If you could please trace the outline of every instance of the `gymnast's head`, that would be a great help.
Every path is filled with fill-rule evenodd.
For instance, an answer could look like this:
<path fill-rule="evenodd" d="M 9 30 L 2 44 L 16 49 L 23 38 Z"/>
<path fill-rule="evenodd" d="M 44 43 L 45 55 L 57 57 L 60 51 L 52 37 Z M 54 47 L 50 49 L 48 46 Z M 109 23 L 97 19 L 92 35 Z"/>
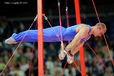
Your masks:
<path fill-rule="evenodd" d="M 93 27 L 95 27 L 94 30 L 93 35 L 96 37 L 100 37 L 105 34 L 105 33 L 107 29 L 105 24 L 103 23 L 98 23 Z"/>

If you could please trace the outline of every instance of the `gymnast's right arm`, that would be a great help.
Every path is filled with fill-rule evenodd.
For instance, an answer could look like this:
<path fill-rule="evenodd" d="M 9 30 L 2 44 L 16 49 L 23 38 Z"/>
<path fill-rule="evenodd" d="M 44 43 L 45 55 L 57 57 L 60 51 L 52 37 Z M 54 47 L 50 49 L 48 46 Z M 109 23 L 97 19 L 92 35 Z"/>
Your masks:
<path fill-rule="evenodd" d="M 74 47 L 76 50 L 77 47 L 75 46 L 79 46 L 80 40 L 85 37 L 88 33 L 89 30 L 88 27 L 84 27 L 83 29 L 79 29 L 81 30 L 76 34 L 74 38 L 71 42 L 71 43 L 66 46 L 66 50 L 69 51 L 73 49 Z"/>

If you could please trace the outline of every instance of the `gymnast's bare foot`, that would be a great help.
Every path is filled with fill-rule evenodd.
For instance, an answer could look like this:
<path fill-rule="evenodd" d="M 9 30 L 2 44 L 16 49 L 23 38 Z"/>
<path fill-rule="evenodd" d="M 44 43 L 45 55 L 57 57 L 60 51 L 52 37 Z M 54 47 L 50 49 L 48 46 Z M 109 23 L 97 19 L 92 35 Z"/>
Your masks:
<path fill-rule="evenodd" d="M 5 40 L 5 44 L 16 44 L 17 43 L 16 40 L 15 40 L 11 37 Z"/>

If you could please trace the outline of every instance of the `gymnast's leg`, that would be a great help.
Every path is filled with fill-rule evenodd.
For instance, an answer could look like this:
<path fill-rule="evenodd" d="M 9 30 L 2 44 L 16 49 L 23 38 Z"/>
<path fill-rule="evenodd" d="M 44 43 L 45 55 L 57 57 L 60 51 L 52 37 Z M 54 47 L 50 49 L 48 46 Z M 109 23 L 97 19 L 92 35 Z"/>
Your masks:
<path fill-rule="evenodd" d="M 14 33 L 11 37 L 5 40 L 5 43 L 8 44 L 15 44 L 21 42 L 21 40 L 24 40 L 22 42 L 36 42 L 37 40 L 36 41 L 37 37 L 37 30 L 31 30 L 27 31 L 21 32 L 18 34 Z"/>
<path fill-rule="evenodd" d="M 6 44 L 15 44 L 21 42 L 21 40 L 24 40 L 22 42 L 37 42 L 38 41 L 38 30 L 29 30 L 29 31 L 20 32 L 19 34 L 15 34 L 15 33 L 11 37 L 5 40 L 5 42 Z M 60 40 L 57 38 L 56 34 L 59 36 L 60 39 L 60 26 L 53 27 L 54 31 L 50 28 L 43 29 L 43 40 L 44 42 L 60 42 Z M 65 31 L 65 28 L 64 27 L 62 27 L 62 32 L 64 32 Z M 54 31 L 56 31 L 54 32 Z M 56 32 L 56 34 L 55 33 Z"/>

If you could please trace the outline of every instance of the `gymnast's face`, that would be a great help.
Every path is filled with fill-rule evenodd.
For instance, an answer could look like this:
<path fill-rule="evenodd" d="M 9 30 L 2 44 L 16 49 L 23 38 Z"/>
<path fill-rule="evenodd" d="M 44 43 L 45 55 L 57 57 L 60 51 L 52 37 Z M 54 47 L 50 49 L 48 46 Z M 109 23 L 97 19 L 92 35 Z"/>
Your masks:
<path fill-rule="evenodd" d="M 106 29 L 104 29 L 100 26 L 97 26 L 94 32 L 94 36 L 97 37 L 101 37 L 103 34 L 104 36 L 104 34 L 106 31 Z"/>

